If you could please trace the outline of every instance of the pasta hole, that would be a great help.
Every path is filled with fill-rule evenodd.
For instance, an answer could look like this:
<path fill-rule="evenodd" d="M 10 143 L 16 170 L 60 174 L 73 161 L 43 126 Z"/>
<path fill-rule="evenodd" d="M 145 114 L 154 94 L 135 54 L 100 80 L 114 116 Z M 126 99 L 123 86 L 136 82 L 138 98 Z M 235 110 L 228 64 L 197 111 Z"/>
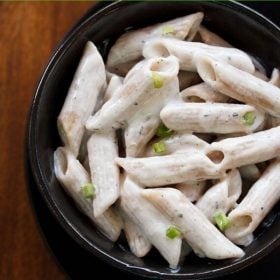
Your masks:
<path fill-rule="evenodd" d="M 208 153 L 207 152 L 207 156 L 213 163 L 217 164 L 221 163 L 224 158 L 224 153 L 221 151 L 215 150 L 213 151 L 212 151 Z"/>
<path fill-rule="evenodd" d="M 252 217 L 249 215 L 240 215 L 242 216 L 238 216 L 232 220 L 232 223 L 234 227 L 239 229 L 240 231 L 243 230 L 244 230 L 249 227 L 249 226 L 252 221 Z"/>
<path fill-rule="evenodd" d="M 164 57 L 168 57 L 170 54 L 170 53 L 166 47 L 161 44 L 155 44 L 153 47 L 152 51 L 153 55 Z M 154 71 L 156 71 L 155 69 Z"/>
<path fill-rule="evenodd" d="M 217 79 L 215 71 L 212 65 L 211 66 L 211 62 L 206 59 L 202 58 L 204 59 L 200 59 L 198 65 L 198 71 L 200 75 L 206 82 L 215 82 Z"/>

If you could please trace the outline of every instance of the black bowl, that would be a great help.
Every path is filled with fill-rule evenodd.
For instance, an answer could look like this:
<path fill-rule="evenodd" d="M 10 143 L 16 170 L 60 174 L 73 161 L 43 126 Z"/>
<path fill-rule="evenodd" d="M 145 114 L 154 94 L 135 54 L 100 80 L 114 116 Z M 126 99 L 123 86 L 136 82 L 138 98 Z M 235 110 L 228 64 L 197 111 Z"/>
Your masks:
<path fill-rule="evenodd" d="M 47 66 L 40 81 L 32 104 L 28 129 L 27 142 L 28 158 L 36 184 L 51 212 L 70 236 L 93 255 L 122 270 L 146 277 L 154 277 L 166 279 L 196 279 L 211 278 L 235 272 L 248 266 L 265 256 L 280 244 L 280 206 L 276 206 L 257 230 L 255 240 L 249 247 L 245 248 L 246 255 L 241 259 L 235 260 L 215 261 L 207 259 L 200 259 L 192 255 L 187 258 L 181 268 L 177 271 L 170 270 L 164 260 L 154 251 L 141 260 L 130 253 L 125 242 L 121 241 L 114 243 L 105 238 L 102 234 L 94 230 L 90 221 L 79 212 L 71 200 L 61 188 L 55 177 L 53 167 L 53 152 L 60 143 L 56 127 L 56 119 L 61 108 L 86 41 L 91 40 L 97 45 L 102 55 L 106 58 L 108 50 L 116 38 L 128 28 L 135 28 L 199 11 L 203 11 L 205 15 L 204 24 L 210 29 L 221 35 L 233 45 L 249 53 L 264 63 L 269 75 L 273 67 L 280 67 L 280 57 L 278 53 L 280 46 L 280 29 L 267 19 L 250 9 L 235 2 L 214 2 L 207 2 L 117 2 L 109 5 L 80 23 L 69 33 L 55 52 Z"/>

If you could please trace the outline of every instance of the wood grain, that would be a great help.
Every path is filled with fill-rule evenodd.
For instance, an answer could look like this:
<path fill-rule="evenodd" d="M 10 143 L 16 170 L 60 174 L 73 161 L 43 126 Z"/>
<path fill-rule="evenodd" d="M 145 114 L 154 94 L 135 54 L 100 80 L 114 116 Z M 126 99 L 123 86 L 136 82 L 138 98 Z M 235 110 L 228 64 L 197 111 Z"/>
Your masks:
<path fill-rule="evenodd" d="M 37 81 L 54 48 L 59 43 L 63 36 L 93 3 L 89 2 L 74 3 L 70 2 L 59 2 L 37 3 L 28 2 L 18 3 L 0 2 L 0 129 L 0 279 L 65 279 L 66 275 L 58 266 L 42 238 L 30 205 L 25 178 L 24 161 L 24 148 L 25 128 L 29 109 Z"/>

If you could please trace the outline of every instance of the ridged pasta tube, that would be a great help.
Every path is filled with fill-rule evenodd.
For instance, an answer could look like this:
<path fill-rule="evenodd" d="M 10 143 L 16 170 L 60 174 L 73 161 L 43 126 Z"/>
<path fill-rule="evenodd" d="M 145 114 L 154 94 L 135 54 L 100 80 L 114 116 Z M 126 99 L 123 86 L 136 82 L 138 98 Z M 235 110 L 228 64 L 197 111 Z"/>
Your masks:
<path fill-rule="evenodd" d="M 93 201 L 93 209 L 95 217 L 99 217 L 103 213 L 117 200 L 119 196 L 120 174 L 119 169 L 115 162 L 115 159 L 118 155 L 118 145 L 115 131 L 111 130 L 103 133 L 93 133 L 87 143 L 89 162 L 91 176 L 91 180 L 94 184 L 96 189 L 95 199 Z"/>
<path fill-rule="evenodd" d="M 182 234 L 197 255 L 201 257 L 208 257 L 214 259 L 241 258 L 244 254 L 244 252 L 227 239 L 205 216 L 199 209 L 195 206 L 178 190 L 171 188 L 159 188 L 155 189 L 146 189 L 141 191 L 142 196 L 155 205 L 163 214 L 167 215 L 180 230 Z"/>
<path fill-rule="evenodd" d="M 122 35 L 115 43 L 110 50 L 106 64 L 109 69 L 112 69 L 128 62 L 137 60 L 141 58 L 142 52 L 143 47 L 146 41 L 152 39 L 150 38 L 171 36 L 182 40 L 186 38 L 190 40 L 194 37 L 203 18 L 203 13 L 199 12 L 192 14 L 186 16 L 177 18 L 169 21 L 157 24 L 144 28 L 136 30 L 130 31 Z"/>
<path fill-rule="evenodd" d="M 207 45 L 207 44 L 195 42 L 188 42 L 175 39 L 171 38 L 157 38 L 147 42 L 144 47 L 143 52 L 143 56 L 146 58 L 159 57 L 157 56 L 167 57 L 172 54 L 178 58 L 180 66 L 180 70 L 197 71 L 197 67 L 196 58 L 201 56 L 206 55 L 214 58 L 225 63 L 230 64 L 238 68 L 251 73 L 255 72 L 255 68 L 250 57 L 244 52 L 238 49 L 234 48 L 227 48 Z"/>
<path fill-rule="evenodd" d="M 222 133 L 224 134 L 241 132 L 250 133 L 256 130 L 264 121 L 264 113 L 254 108 L 253 106 L 240 104 L 214 103 L 171 103 L 163 108 L 160 114 L 161 119 L 166 126 L 171 129 L 177 131 L 186 131 L 202 133 Z"/>
<path fill-rule="evenodd" d="M 246 236 L 250 235 L 255 230 L 272 208 L 280 199 L 280 160 L 278 159 L 270 164 L 264 172 L 259 180 L 251 187 L 249 191 L 245 197 L 238 206 L 229 215 L 230 222 L 230 226 L 225 232 L 227 237 L 238 244 L 243 245 L 239 240 L 244 240 Z"/>
<path fill-rule="evenodd" d="M 196 63 L 198 72 L 204 81 L 216 90 L 235 99 L 255 106 L 264 110 L 273 116 L 280 117 L 280 89 L 268 82 L 262 80 L 248 73 L 221 61 L 217 58 L 214 59 L 208 56 L 197 56 Z"/>
<path fill-rule="evenodd" d="M 157 249 L 160 253 L 168 262 L 171 268 L 176 268 L 179 261 L 181 250 L 181 246 L 182 242 L 181 238 L 170 239 L 166 237 L 166 230 L 170 227 L 171 223 L 166 217 L 149 202 L 144 199 L 141 195 L 142 188 L 137 185 L 137 184 L 127 177 L 124 182 L 121 193 L 120 207 L 133 222 L 138 225 L 140 229 L 144 232 L 147 238 Z"/>
<path fill-rule="evenodd" d="M 165 87 L 165 85 L 175 80 L 179 70 L 178 60 L 173 56 L 166 58 L 157 57 L 157 58 L 146 60 L 135 65 L 135 67 L 130 70 L 123 82 L 123 84 L 112 97 L 111 99 L 106 102 L 96 114 L 90 117 L 86 123 L 86 128 L 91 131 L 104 130 L 114 128 L 116 129 L 125 126 L 127 122 L 143 105 L 147 103 L 152 96 L 161 94 Z M 158 80 L 154 79 L 155 74 Z M 154 83 L 158 81 L 160 85 Z"/>
<path fill-rule="evenodd" d="M 84 197 L 82 190 L 83 186 L 91 182 L 89 175 L 80 163 L 75 157 L 72 152 L 65 148 L 59 147 L 54 153 L 54 168 L 56 176 L 58 180 L 67 193 L 71 196 L 76 204 L 84 214 L 88 216 L 92 222 L 96 225 L 98 229 L 112 241 L 116 241 L 120 234 L 122 227 L 122 221 L 120 217 L 116 211 L 110 208 L 97 218 L 93 214 L 93 208 L 92 201 Z"/>
<path fill-rule="evenodd" d="M 77 157 L 85 129 L 85 124 L 87 120 L 93 112 L 96 105 L 97 99 L 102 90 L 105 89 L 106 83 L 106 76 L 104 63 L 102 58 L 94 44 L 91 42 L 87 42 L 83 55 L 80 61 L 62 108 L 57 120 L 58 131 L 64 144 L 71 149 L 75 156 Z"/>

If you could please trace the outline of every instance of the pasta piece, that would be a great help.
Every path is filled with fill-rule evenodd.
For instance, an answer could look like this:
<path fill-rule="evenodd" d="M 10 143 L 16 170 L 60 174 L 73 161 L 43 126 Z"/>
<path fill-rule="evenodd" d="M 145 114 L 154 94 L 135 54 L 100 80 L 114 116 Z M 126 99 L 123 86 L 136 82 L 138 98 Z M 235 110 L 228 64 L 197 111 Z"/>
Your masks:
<path fill-rule="evenodd" d="M 265 161 L 276 157 L 280 155 L 280 142 L 275 140 L 280 138 L 280 127 L 272 128 L 271 129 L 244 136 L 232 138 L 228 138 L 218 142 L 214 142 L 210 145 L 207 153 L 208 157 L 215 161 L 218 166 L 223 169 L 230 169 L 246 165 L 253 164 Z"/>
<path fill-rule="evenodd" d="M 174 153 L 179 153 L 179 152 L 183 153 L 188 150 L 199 150 L 201 151 L 207 147 L 208 147 L 208 143 L 207 143 L 196 136 L 191 134 L 182 132 L 183 133 L 177 133 L 168 138 L 162 140 L 160 140 L 164 142 L 165 150 L 165 151 L 160 153 L 156 153 L 153 146 L 159 140 L 155 140 L 157 141 L 151 143 L 146 149 L 144 156 L 148 157 L 153 156 L 166 155 Z"/>
<path fill-rule="evenodd" d="M 272 72 L 272 73 L 269 83 L 278 87 L 279 89 L 280 87 L 280 73 L 279 69 L 275 68 L 274 68 Z"/>
<path fill-rule="evenodd" d="M 161 91 L 160 88 L 157 93 L 153 97 L 149 98 L 148 102 L 144 104 L 140 110 L 130 119 L 124 133 L 125 137 L 126 156 L 136 157 L 141 153 L 145 146 L 151 139 L 155 134 L 156 130 L 160 123 L 160 119 L 159 115 L 161 110 L 167 102 L 174 98 L 178 95 L 179 89 L 178 79 L 174 77 L 174 80 L 163 87 Z"/>
<path fill-rule="evenodd" d="M 272 72 L 271 77 L 269 81 L 269 83 L 279 88 L 280 88 L 280 71 L 278 69 L 274 68 Z M 275 117 L 267 114 L 266 119 L 266 128 L 272 128 L 280 125 L 280 119 L 279 117 Z"/>
<path fill-rule="evenodd" d="M 90 169 L 91 176 L 91 180 L 94 184 L 96 189 L 96 193 L 95 198 L 93 201 L 93 208 L 95 217 L 99 217 L 105 211 L 118 199 L 119 195 L 119 180 L 120 174 L 119 169 L 115 163 L 115 159 L 118 155 L 118 146 L 115 131 L 107 131 L 106 133 L 100 134 L 92 134 L 87 144 Z"/>
<path fill-rule="evenodd" d="M 235 209 L 229 214 L 230 222 L 230 226 L 225 232 L 227 237 L 238 244 L 243 245 L 240 241 L 246 239 L 245 237 L 252 234 L 264 218 L 278 201 L 280 198 L 280 160 L 274 160 L 264 172 L 261 177 L 251 188 L 245 197 L 241 202 L 236 209 Z"/>
<path fill-rule="evenodd" d="M 250 73 L 254 73 L 255 69 L 250 57 L 244 52 L 238 49 L 232 48 L 227 48 L 212 46 L 202 43 L 181 41 L 176 39 L 170 38 L 157 38 L 147 42 L 144 47 L 143 51 L 143 55 L 145 58 L 160 57 L 158 56 L 166 57 L 170 55 L 174 55 L 178 58 L 180 66 L 180 70 L 197 71 L 196 57 L 199 57 L 203 55 L 206 55 L 234 66 Z"/>
<path fill-rule="evenodd" d="M 176 188 L 184 194 L 191 202 L 198 201 L 202 196 L 206 188 L 206 181 L 188 181 L 186 182 L 181 183 L 177 185 L 176 184 Z"/>
<path fill-rule="evenodd" d="M 213 224 L 214 222 L 214 218 L 215 213 L 221 212 L 226 213 L 234 208 L 235 208 L 237 200 L 241 194 L 242 190 L 242 181 L 239 173 L 237 169 L 233 169 L 219 182 L 206 191 L 206 192 L 196 204 L 196 205 L 205 215 Z"/>
<path fill-rule="evenodd" d="M 215 60 L 208 56 L 201 56 L 196 58 L 198 72 L 203 80 L 216 90 L 220 91 L 222 93 L 240 101 L 253 105 L 264 110 L 274 116 L 280 116 L 280 89 L 275 86 L 256 77 L 250 74 L 240 70 L 230 65 L 217 60 Z"/>
<path fill-rule="evenodd" d="M 175 131 L 182 130 L 193 132 L 225 133 L 224 134 L 230 133 L 243 132 L 250 133 L 257 129 L 264 121 L 264 113 L 255 109 L 255 108 L 249 105 L 238 104 L 216 103 L 208 104 L 210 103 L 173 103 L 163 108 L 160 114 L 160 118 L 167 127 Z"/>
<path fill-rule="evenodd" d="M 119 76 L 113 74 L 111 78 L 110 79 L 109 83 L 104 95 L 103 102 L 104 103 L 108 101 L 118 89 L 118 88 L 122 86 L 123 79 Z"/>
<path fill-rule="evenodd" d="M 218 92 L 214 90 L 208 85 L 205 83 L 201 83 L 193 86 L 191 86 L 180 92 L 180 95 L 183 100 L 187 102 L 198 102 L 223 103 L 227 103 L 229 99 L 229 97 Z"/>
<path fill-rule="evenodd" d="M 198 32 L 200 35 L 202 42 L 203 42 L 210 45 L 224 47 L 232 48 L 233 46 L 226 41 L 218 35 L 217 34 L 212 32 L 203 26 L 201 25 L 198 31 Z"/>
<path fill-rule="evenodd" d="M 77 69 L 61 111 L 58 117 L 57 124 L 59 134 L 61 139 L 66 146 L 77 156 L 85 129 L 84 128 L 85 122 L 92 113 L 95 107 L 98 96 L 105 87 L 106 85 L 106 77 L 104 63 L 98 51 L 92 42 L 87 42 L 84 52 Z"/>
<path fill-rule="evenodd" d="M 171 36 L 182 40 L 186 38 L 190 40 L 194 37 L 203 18 L 203 13 L 199 12 L 193 14 L 178 18 L 162 23 L 157 24 L 144 28 L 127 32 L 120 37 L 112 47 L 108 55 L 107 63 L 107 67 L 110 69 L 128 62 L 137 60 L 137 59 L 141 58 L 143 46 L 144 46 L 145 42 L 152 38 L 159 37 Z"/>
<path fill-rule="evenodd" d="M 93 210 L 92 201 L 84 196 L 82 190 L 84 185 L 90 183 L 90 179 L 88 174 L 81 164 L 75 157 L 72 152 L 65 148 L 59 147 L 54 153 L 54 166 L 55 174 L 58 180 L 64 188 L 67 193 L 72 197 L 74 201 L 82 212 L 89 217 L 91 221 L 95 224 L 100 231 L 112 241 L 116 241 L 120 234 L 122 227 L 122 222 L 117 212 L 115 212 L 112 207 L 97 218 L 93 214 Z"/>
<path fill-rule="evenodd" d="M 163 92 L 165 87 L 164 85 L 174 81 L 179 71 L 178 62 L 175 57 L 171 56 L 167 58 L 162 58 L 160 57 L 144 61 L 137 64 L 127 75 L 122 86 L 118 88 L 113 97 L 103 105 L 101 109 L 93 116 L 89 118 L 86 124 L 87 129 L 91 131 L 101 130 L 115 128 L 119 128 L 125 125 L 130 118 L 138 111 L 139 111 L 143 104 L 147 104 L 152 96 L 159 95 Z"/>
<path fill-rule="evenodd" d="M 152 246 L 152 245 L 149 241 L 145 236 L 142 231 L 137 224 L 135 224 L 124 212 L 122 213 L 123 219 L 123 229 L 129 245 L 129 247 L 131 251 L 135 256 L 140 257 L 140 258 L 145 256 L 150 250 Z"/>
<path fill-rule="evenodd" d="M 228 240 L 214 225 L 210 223 L 202 212 L 195 206 L 178 190 L 171 188 L 158 188 L 156 189 L 145 189 L 141 191 L 142 196 L 152 203 L 158 208 L 160 212 L 168 216 L 180 230 L 190 246 L 199 257 L 208 257 L 214 259 L 241 258 L 244 254 L 243 251 Z"/>
<path fill-rule="evenodd" d="M 261 175 L 261 173 L 258 167 L 254 164 L 250 164 L 250 165 L 241 166 L 239 169 L 241 176 L 241 177 L 251 181 L 256 181 Z"/>
<path fill-rule="evenodd" d="M 132 177 L 139 182 L 148 187 L 156 187 L 171 184 L 175 184 L 190 180 L 196 181 L 197 180 L 202 180 L 219 178 L 223 172 L 217 167 L 218 165 L 212 162 L 208 157 L 201 153 L 192 151 L 188 152 L 163 156 L 159 156 L 146 158 L 117 158 L 116 161 Z"/>
<path fill-rule="evenodd" d="M 141 196 L 141 188 L 129 178 L 127 177 L 124 182 L 124 184 L 121 193 L 121 197 L 120 204 L 121 208 L 126 214 L 134 223 L 138 225 L 147 238 L 158 250 L 162 256 L 166 259 L 169 264 L 171 268 L 176 268 L 180 257 L 182 240 L 179 238 L 170 239 L 166 237 L 166 230 L 171 226 L 171 222 L 151 204 L 147 201 Z"/>
<path fill-rule="evenodd" d="M 183 71 L 179 71 L 178 76 L 179 81 L 179 85 L 180 91 L 181 91 L 189 87 L 199 83 L 201 82 L 201 78 L 200 77 L 197 73 L 193 72 Z"/>

